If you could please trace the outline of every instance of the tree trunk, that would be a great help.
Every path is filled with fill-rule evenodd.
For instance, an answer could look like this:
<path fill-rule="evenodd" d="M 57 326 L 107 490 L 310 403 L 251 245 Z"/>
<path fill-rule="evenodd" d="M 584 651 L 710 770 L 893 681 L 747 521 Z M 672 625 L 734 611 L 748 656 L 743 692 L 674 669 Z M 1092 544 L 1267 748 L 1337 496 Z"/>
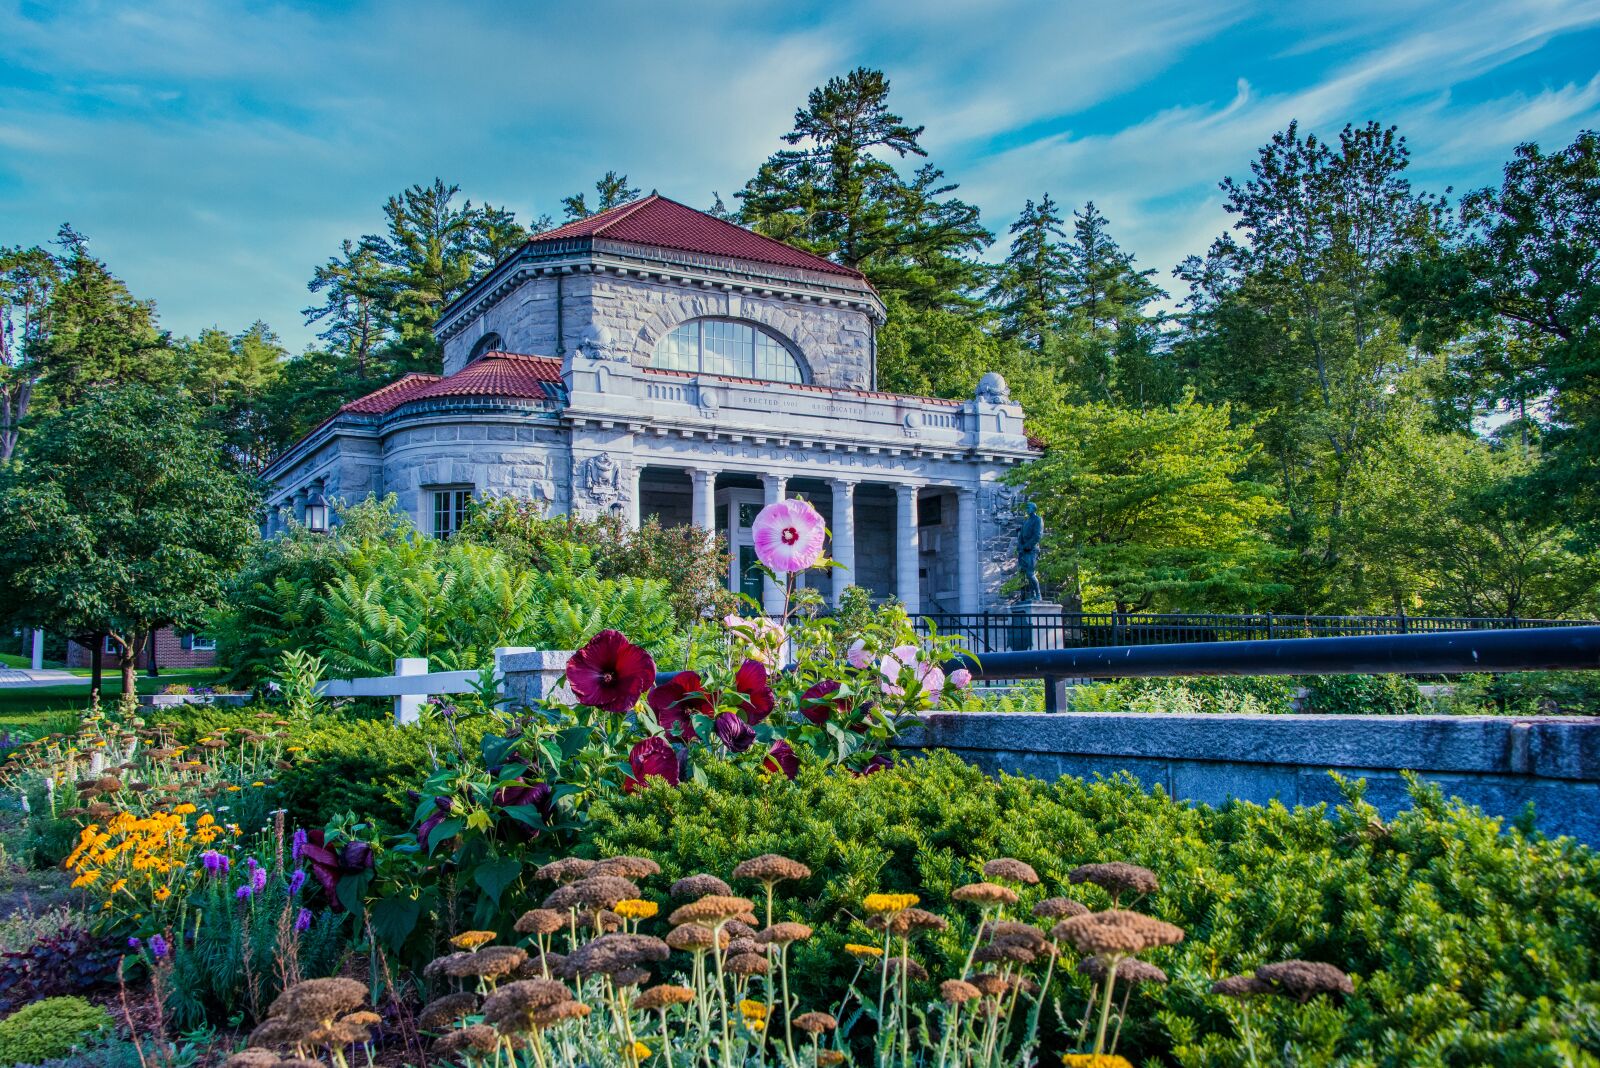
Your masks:
<path fill-rule="evenodd" d="M 159 677 L 159 668 L 156 637 L 153 631 L 148 640 L 148 648 L 149 652 L 148 661 L 148 670 L 150 677 L 154 678 Z"/>
<path fill-rule="evenodd" d="M 127 695 L 135 694 L 137 689 L 137 653 L 139 642 L 138 633 L 129 635 L 120 648 L 118 654 L 118 662 L 122 683 L 122 694 Z"/>
<path fill-rule="evenodd" d="M 106 634 L 102 632 L 93 635 L 91 666 L 92 670 L 90 695 L 92 699 L 98 700 L 102 693 L 103 657 Z"/>

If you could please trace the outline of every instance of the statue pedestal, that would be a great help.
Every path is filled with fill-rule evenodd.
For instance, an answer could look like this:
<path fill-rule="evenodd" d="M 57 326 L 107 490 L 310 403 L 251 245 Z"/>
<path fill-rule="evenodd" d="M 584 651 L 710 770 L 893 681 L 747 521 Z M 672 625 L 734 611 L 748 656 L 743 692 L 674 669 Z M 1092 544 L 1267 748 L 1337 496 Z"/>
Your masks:
<path fill-rule="evenodd" d="M 1034 600 L 1013 604 L 1007 645 L 1012 652 L 1066 647 L 1065 622 L 1063 618 L 1064 609 L 1061 604 L 1040 600 Z"/>

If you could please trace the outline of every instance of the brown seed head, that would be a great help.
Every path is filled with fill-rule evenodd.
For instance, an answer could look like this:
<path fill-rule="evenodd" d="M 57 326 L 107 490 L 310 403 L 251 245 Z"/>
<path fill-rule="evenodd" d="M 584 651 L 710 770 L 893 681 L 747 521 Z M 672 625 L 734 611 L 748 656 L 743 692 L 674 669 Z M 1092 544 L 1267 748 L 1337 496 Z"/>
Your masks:
<path fill-rule="evenodd" d="M 1350 995 L 1355 991 L 1349 975 L 1331 964 L 1299 960 L 1289 960 L 1262 966 L 1256 970 L 1256 978 L 1271 985 L 1275 992 L 1305 1003 L 1318 994 Z"/>
<path fill-rule="evenodd" d="M 528 959 L 526 951 L 516 946 L 488 946 L 477 951 L 453 957 L 441 967 L 444 973 L 455 978 L 481 978 L 498 979 L 510 975 Z"/>
<path fill-rule="evenodd" d="M 1025 945 L 1010 943 L 990 943 L 976 949 L 973 954 L 973 960 L 978 963 L 991 963 L 1008 962 L 1020 964 L 1031 964 L 1036 958 L 1037 954 Z"/>
<path fill-rule="evenodd" d="M 989 939 L 1010 941 L 1036 948 L 1044 943 L 1046 937 L 1043 931 L 1033 925 L 1014 921 L 991 921 L 984 924 L 980 930 L 980 937 Z"/>
<path fill-rule="evenodd" d="M 837 1028 L 838 1022 L 834 1016 L 826 1013 L 813 1011 L 802 1014 L 794 1019 L 793 1026 L 811 1035 L 817 1035 Z"/>
<path fill-rule="evenodd" d="M 1016 904 L 1019 899 L 1018 894 L 1009 888 L 990 882 L 979 882 L 958 887 L 952 895 L 956 900 L 987 905 L 999 904 L 1006 905 Z"/>
<path fill-rule="evenodd" d="M 1010 990 L 1011 984 L 1001 975 L 994 973 L 981 973 L 968 978 L 970 984 L 984 995 L 990 997 L 998 997 Z"/>
<path fill-rule="evenodd" d="M 1000 858 L 987 862 L 982 869 L 982 873 L 988 878 L 1029 885 L 1037 885 L 1040 880 L 1034 868 L 1024 862 L 1011 858 Z"/>
<path fill-rule="evenodd" d="M 281 1061 L 276 1053 L 265 1049 L 257 1048 L 248 1048 L 233 1055 L 223 1062 L 222 1068 L 276 1068 Z"/>
<path fill-rule="evenodd" d="M 814 932 L 811 927 L 799 922 L 780 922 L 760 932 L 755 938 L 756 942 L 782 946 L 809 939 Z"/>
<path fill-rule="evenodd" d="M 654 1011 L 676 1005 L 692 1003 L 696 998 L 693 989 L 673 984 L 661 984 L 644 990 L 634 1001 L 632 1006 L 641 1011 Z"/>
<path fill-rule="evenodd" d="M 651 961 L 665 961 L 670 955 L 670 946 L 661 939 L 646 935 L 617 933 L 603 935 L 579 947 L 568 958 L 569 965 L 581 975 L 611 974 Z"/>
<path fill-rule="evenodd" d="M 1033 908 L 1033 915 L 1041 919 L 1062 919 L 1087 913 L 1089 909 L 1081 903 L 1072 899 L 1064 897 L 1053 897 L 1040 902 Z"/>
<path fill-rule="evenodd" d="M 1225 978 L 1214 982 L 1211 988 L 1213 994 L 1229 997 L 1242 998 L 1269 994 L 1273 993 L 1273 986 L 1252 976 L 1239 975 Z"/>
<path fill-rule="evenodd" d="M 315 1021 L 292 1020 L 282 1017 L 269 1017 L 264 1020 L 250 1033 L 248 1041 L 251 1046 L 276 1049 L 304 1044 L 307 1035 L 316 1025 Z"/>
<path fill-rule="evenodd" d="M 534 1024 L 541 1028 L 555 1026 L 565 1021 L 587 1017 L 592 1011 L 591 1006 L 575 1001 L 565 1001 L 553 1005 L 537 1014 L 534 1019 Z"/>
<path fill-rule="evenodd" d="M 591 910 L 611 909 L 620 901 L 639 897 L 639 889 L 632 881 L 618 876 L 604 875 L 590 875 L 570 885 L 578 893 L 581 906 Z"/>
<path fill-rule="evenodd" d="M 825 1049 L 817 1051 L 816 1060 L 818 1068 L 835 1068 L 845 1062 L 846 1056 L 842 1051 Z"/>
<path fill-rule="evenodd" d="M 525 1032 L 533 1028 L 532 1018 L 537 1012 L 557 1003 L 570 999 L 571 993 L 562 982 L 546 979 L 530 979 L 512 982 L 495 990 L 483 1003 L 482 1011 L 485 1022 L 492 1024 L 503 1033 L 509 1031 Z"/>
<path fill-rule="evenodd" d="M 342 978 L 325 978 L 302 981 L 283 991 L 268 1009 L 268 1016 L 280 1016 L 292 1019 L 324 1022 L 331 1021 L 357 1007 L 366 999 L 368 992 L 366 985 L 355 980 Z"/>
<path fill-rule="evenodd" d="M 544 978 L 547 970 L 549 975 L 565 978 L 561 971 L 566 959 L 564 955 L 552 952 L 540 955 L 536 948 L 530 954 L 529 958 L 513 973 L 516 978 L 521 979 Z"/>
<path fill-rule="evenodd" d="M 759 975 L 766 975 L 770 969 L 770 965 L 766 957 L 753 953 L 744 953 L 733 956 L 727 960 L 724 966 L 729 973 L 740 976 Z"/>
<path fill-rule="evenodd" d="M 951 979 L 940 983 L 940 998 L 949 1004 L 960 1004 L 982 996 L 981 991 L 973 985 L 963 980 Z"/>
<path fill-rule="evenodd" d="M 701 873 L 689 876 L 675 881 L 670 888 L 670 895 L 676 898 L 695 899 L 710 895 L 732 896 L 732 889 L 725 881 L 713 875 Z"/>
<path fill-rule="evenodd" d="M 623 855 L 604 859 L 598 862 L 588 874 L 592 876 L 602 875 L 622 877 L 631 880 L 638 880 L 659 874 L 662 868 L 655 861 L 644 857 Z"/>
<path fill-rule="evenodd" d="M 666 939 L 667 944 L 673 949 L 691 952 L 710 950 L 719 939 L 712 927 L 702 924 L 686 923 L 681 924 L 670 931 Z M 720 934 L 720 941 L 723 946 L 728 945 L 731 940 L 725 929 Z"/>
<path fill-rule="evenodd" d="M 1115 977 L 1117 981 L 1133 984 L 1137 984 L 1149 982 L 1164 983 L 1168 982 L 1168 976 L 1161 968 L 1136 958 L 1125 958 L 1118 963 Z M 1087 975 L 1097 982 L 1103 981 L 1106 974 L 1106 965 L 1099 957 L 1089 956 L 1080 961 L 1077 968 L 1079 972 Z"/>
<path fill-rule="evenodd" d="M 1143 895 L 1155 892 L 1159 887 L 1159 881 L 1155 873 L 1148 869 L 1134 864 L 1119 861 L 1081 865 L 1069 874 L 1069 882 L 1076 884 L 1089 882 L 1102 888 L 1116 900 L 1126 894 Z"/>
<path fill-rule="evenodd" d="M 614 973 L 611 978 L 614 984 L 619 987 L 639 986 L 650 980 L 651 974 L 648 969 L 641 967 L 630 967 Z"/>
<path fill-rule="evenodd" d="M 910 979 L 921 981 L 929 978 L 926 969 L 917 962 L 906 957 L 886 957 L 879 960 L 874 970 L 880 973 L 887 971 L 891 977 L 897 977 L 903 973 Z"/>
<path fill-rule="evenodd" d="M 472 1053 L 479 1054 L 492 1052 L 498 1047 L 500 1037 L 493 1027 L 479 1023 L 465 1028 L 452 1030 L 440 1037 L 433 1043 L 432 1051 L 439 1056 L 450 1056 L 460 1053 Z"/>
<path fill-rule="evenodd" d="M 766 854 L 742 862 L 733 869 L 733 877 L 737 879 L 751 879 L 770 884 L 782 881 L 807 879 L 811 874 L 811 869 L 800 862 L 775 854 Z"/>
<path fill-rule="evenodd" d="M 1081 953 L 1101 955 L 1130 955 L 1147 949 L 1181 942 L 1184 936 L 1182 929 L 1154 918 L 1130 911 L 1114 909 L 1070 918 L 1057 924 L 1052 932 L 1054 938 L 1071 942 Z"/>
<path fill-rule="evenodd" d="M 715 924 L 742 916 L 752 909 L 753 904 L 749 899 L 735 896 L 707 895 L 694 902 L 678 907 L 669 918 L 669 922 L 675 925 L 686 923 L 700 923 Z"/>
<path fill-rule="evenodd" d="M 567 926 L 567 916 L 552 909 L 541 909 L 528 910 L 517 920 L 514 929 L 517 933 L 525 934 L 544 935 L 557 932 Z"/>
<path fill-rule="evenodd" d="M 564 884 L 573 882 L 588 875 L 595 866 L 595 861 L 574 857 L 567 857 L 546 864 L 535 870 L 534 877 L 539 880 Z"/>
<path fill-rule="evenodd" d="M 460 992 L 443 996 L 432 1001 L 421 1010 L 417 1018 L 417 1025 L 425 1030 L 436 1031 L 450 1027 L 477 1009 L 479 1000 L 476 994 L 469 992 Z"/>

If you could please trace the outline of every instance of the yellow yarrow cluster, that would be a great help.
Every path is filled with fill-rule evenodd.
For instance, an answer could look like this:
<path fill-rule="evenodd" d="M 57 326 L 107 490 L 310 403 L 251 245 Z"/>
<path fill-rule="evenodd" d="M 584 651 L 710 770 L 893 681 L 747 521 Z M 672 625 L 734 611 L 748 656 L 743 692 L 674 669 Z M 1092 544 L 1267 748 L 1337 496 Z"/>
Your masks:
<path fill-rule="evenodd" d="M 659 906 L 656 902 L 640 899 L 624 899 L 616 904 L 613 909 L 618 915 L 630 920 L 640 920 L 652 918 L 659 912 Z"/>
<path fill-rule="evenodd" d="M 917 895 L 908 893 L 897 894 L 883 893 L 874 893 L 866 896 L 863 901 L 863 906 L 871 913 L 894 913 L 902 911 L 919 903 L 920 899 Z"/>
<path fill-rule="evenodd" d="M 847 952 L 859 957 L 877 957 L 883 955 L 884 951 L 880 946 L 851 943 L 844 946 Z"/>
<path fill-rule="evenodd" d="M 746 1021 L 753 1020 L 765 1020 L 768 1014 L 767 1008 L 764 1003 L 748 999 L 739 1001 L 739 1010 Z"/>

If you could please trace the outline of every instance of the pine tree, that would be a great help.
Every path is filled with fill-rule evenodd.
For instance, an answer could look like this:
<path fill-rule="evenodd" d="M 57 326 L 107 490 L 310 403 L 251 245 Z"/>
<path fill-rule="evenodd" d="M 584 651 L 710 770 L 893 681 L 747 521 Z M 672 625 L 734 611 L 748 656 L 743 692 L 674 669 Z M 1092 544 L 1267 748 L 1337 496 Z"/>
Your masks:
<path fill-rule="evenodd" d="M 888 108 L 889 82 L 880 71 L 859 68 L 812 91 L 783 140 L 793 147 L 773 154 L 739 193 L 742 221 L 769 236 L 786 241 L 862 271 L 882 291 L 899 293 L 911 308 L 970 308 L 973 302 L 966 292 L 982 280 L 983 269 L 968 258 L 993 240 L 979 221 L 977 209 L 949 195 L 956 189 L 936 167 L 923 166 L 907 182 L 886 157 L 927 156 L 918 142 L 924 128 L 911 126 Z"/>
<path fill-rule="evenodd" d="M 627 175 L 609 169 L 594 185 L 597 196 L 597 206 L 592 210 L 588 207 L 585 193 L 580 192 L 561 200 L 567 221 L 574 221 L 615 208 L 639 198 L 640 190 L 629 185 Z"/>
<path fill-rule="evenodd" d="M 41 247 L 24 248 L 0 248 L 0 465 L 11 459 L 17 447 L 21 427 L 32 405 L 33 395 L 41 373 L 39 345 L 44 336 L 50 297 L 61 276 L 61 269 L 55 257 Z"/>
<path fill-rule="evenodd" d="M 1135 269 L 1133 256 L 1123 251 L 1109 232 L 1109 223 L 1091 200 L 1073 215 L 1073 233 L 1064 250 L 1067 264 L 1067 290 L 1064 303 L 1064 346 L 1072 377 L 1090 398 L 1102 400 L 1115 399 L 1138 406 L 1150 401 L 1125 395 L 1121 359 L 1147 364 L 1154 362 L 1160 334 L 1146 307 L 1166 294 L 1152 281 L 1154 269 Z M 1150 386 L 1152 367 L 1141 368 L 1146 380 L 1136 391 L 1142 393 Z"/>
<path fill-rule="evenodd" d="M 304 309 L 307 324 L 323 323 L 325 328 L 317 335 L 348 360 L 357 381 L 364 383 L 374 375 L 374 353 L 390 334 L 385 315 L 385 288 L 382 263 L 375 248 L 368 241 L 342 241 L 340 255 L 329 259 L 325 265 L 316 268 L 308 287 L 312 292 L 326 294 L 323 305 Z"/>
<path fill-rule="evenodd" d="M 1009 230 L 1012 240 L 1010 250 L 989 295 L 1000 317 L 1002 337 L 1019 340 L 1036 352 L 1043 352 L 1050 332 L 1055 328 L 1066 297 L 1070 267 L 1063 244 L 1066 235 L 1057 205 L 1046 192 L 1037 204 L 1031 199 L 1027 200 L 1020 216 Z"/>

